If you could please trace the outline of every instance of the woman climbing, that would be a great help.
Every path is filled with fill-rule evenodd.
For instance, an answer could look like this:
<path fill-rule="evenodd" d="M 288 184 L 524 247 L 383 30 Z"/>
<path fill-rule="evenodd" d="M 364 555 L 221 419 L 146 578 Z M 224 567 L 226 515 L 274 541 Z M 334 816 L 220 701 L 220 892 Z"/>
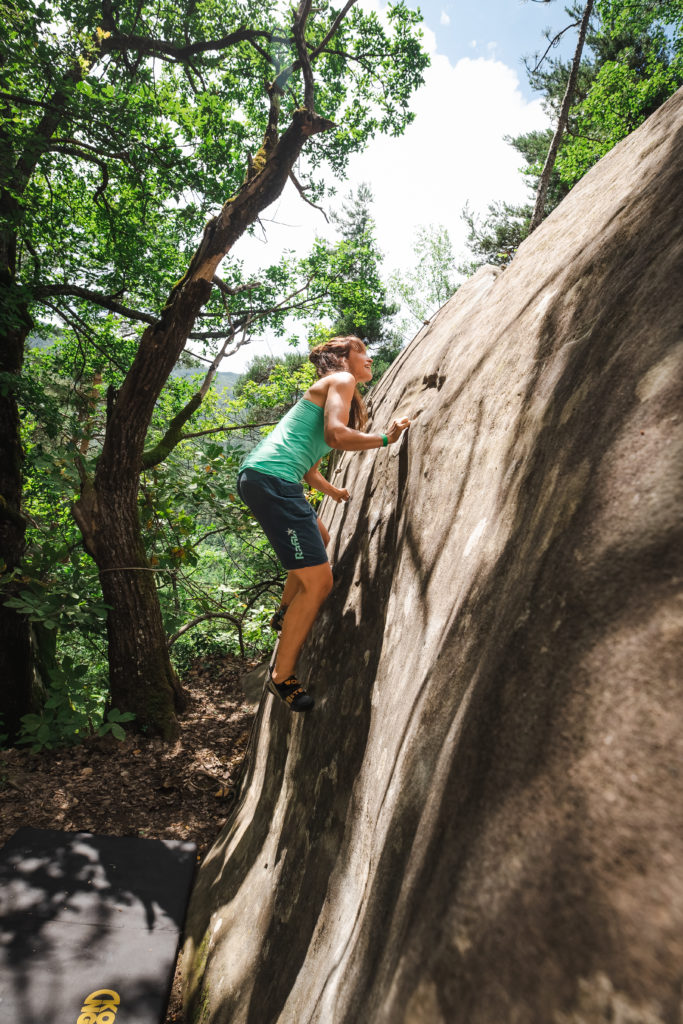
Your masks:
<path fill-rule="evenodd" d="M 329 537 L 303 493 L 302 480 L 337 501 L 349 500 L 349 492 L 332 486 L 320 473 L 317 466 L 330 449 L 357 451 L 381 447 L 396 441 L 411 422 L 406 418 L 394 420 L 385 434 L 366 434 L 367 412 L 357 384 L 370 381 L 372 361 L 362 341 L 354 336 L 336 337 L 312 350 L 309 356 L 319 377 L 300 400 L 283 418 L 274 429 L 241 463 L 237 483 L 238 493 L 258 521 L 288 574 L 279 611 L 272 624 L 282 629 L 274 665 L 269 666 L 269 688 L 295 711 L 307 711 L 315 703 L 300 685 L 294 673 L 299 652 L 321 606 L 332 587 L 333 578 L 325 547 Z"/>

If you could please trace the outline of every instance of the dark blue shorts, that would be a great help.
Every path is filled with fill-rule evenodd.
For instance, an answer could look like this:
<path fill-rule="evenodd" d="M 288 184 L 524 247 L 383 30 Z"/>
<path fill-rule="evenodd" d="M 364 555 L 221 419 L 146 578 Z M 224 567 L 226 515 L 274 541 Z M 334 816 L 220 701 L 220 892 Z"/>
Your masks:
<path fill-rule="evenodd" d="M 285 569 L 289 570 L 315 566 L 326 563 L 328 559 L 318 526 L 316 513 L 304 496 L 302 484 L 289 481 L 246 468 L 238 476 L 237 489 L 240 496 L 259 523 Z"/>

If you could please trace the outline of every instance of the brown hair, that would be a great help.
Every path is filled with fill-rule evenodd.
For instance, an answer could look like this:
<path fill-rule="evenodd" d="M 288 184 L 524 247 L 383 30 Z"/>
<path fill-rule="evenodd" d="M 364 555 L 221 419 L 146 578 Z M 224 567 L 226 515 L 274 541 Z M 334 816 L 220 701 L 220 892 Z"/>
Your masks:
<path fill-rule="evenodd" d="M 361 339 L 356 336 L 337 336 L 322 344 L 318 345 L 311 350 L 309 358 L 314 365 L 319 379 L 331 373 L 347 369 L 346 362 L 352 349 L 363 351 L 365 347 Z M 352 429 L 364 430 L 368 419 L 368 413 L 362 397 L 356 385 L 351 404 L 348 424 Z"/>

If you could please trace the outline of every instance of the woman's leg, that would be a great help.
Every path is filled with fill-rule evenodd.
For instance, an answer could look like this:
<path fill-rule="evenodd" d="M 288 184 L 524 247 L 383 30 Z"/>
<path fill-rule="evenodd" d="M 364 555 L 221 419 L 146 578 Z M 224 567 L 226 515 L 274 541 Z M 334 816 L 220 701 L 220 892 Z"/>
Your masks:
<path fill-rule="evenodd" d="M 291 603 L 300 588 L 300 584 L 295 569 L 288 572 L 282 595 L 280 605 L 282 609 L 286 609 Z"/>
<path fill-rule="evenodd" d="M 330 537 L 328 530 L 322 522 L 320 518 L 318 518 L 317 521 L 318 528 L 324 545 L 327 547 Z"/>
<path fill-rule="evenodd" d="M 284 614 L 301 587 L 298 575 L 298 571 L 292 570 L 288 572 L 280 603 L 279 614 Z M 330 535 L 322 522 L 318 517 L 317 522 L 318 528 L 325 547 L 329 543 Z"/>
<path fill-rule="evenodd" d="M 279 683 L 283 682 L 293 674 L 297 659 L 302 646 L 322 604 L 332 588 L 333 580 L 330 564 L 326 562 L 320 565 L 290 571 L 289 576 L 293 576 L 297 579 L 299 589 L 292 599 L 285 616 L 279 643 L 275 666 L 272 673 L 274 681 Z"/>

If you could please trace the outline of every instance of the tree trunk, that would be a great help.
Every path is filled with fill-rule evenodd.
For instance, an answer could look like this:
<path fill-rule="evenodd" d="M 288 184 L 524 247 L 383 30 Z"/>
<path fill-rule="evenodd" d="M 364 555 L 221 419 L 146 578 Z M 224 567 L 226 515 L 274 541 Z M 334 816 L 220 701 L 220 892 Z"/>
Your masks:
<path fill-rule="evenodd" d="M 32 672 L 29 623 L 26 617 L 0 603 L 0 715 L 2 719 L 0 731 L 8 733 L 10 742 L 16 740 L 22 716 L 35 709 L 32 691 L 33 676 Z M 24 527 L 19 514 L 22 485 L 21 462 L 21 447 L 18 415 L 14 397 L 11 392 L 0 396 L 0 561 L 3 575 L 10 574 L 19 563 L 24 552 Z M 6 338 L 3 338 L 0 356 L 0 372 L 6 372 Z M 13 594 L 3 590 L 3 598 Z"/>
<path fill-rule="evenodd" d="M 76 59 L 72 67 L 64 76 L 62 86 L 58 87 L 15 164 L 10 137 L 3 131 L 0 137 L 0 144 L 6 152 L 5 170 L 14 167 L 0 190 L 0 217 L 5 225 L 13 225 L 0 232 L 0 374 L 19 375 L 23 365 L 25 341 L 33 325 L 26 302 L 20 297 L 16 280 L 17 256 L 17 227 L 24 214 L 19 201 L 46 146 L 62 120 L 66 101 L 66 88 L 82 77 L 84 65 Z M 17 404 L 11 380 L 0 378 L 0 577 L 10 573 L 20 562 L 25 550 L 25 522 L 21 514 L 23 453 Z M 39 710 L 43 699 L 42 687 L 34 673 L 30 625 L 26 617 L 0 603 L 0 712 L 11 743 L 16 738 L 22 715 Z"/>
<path fill-rule="evenodd" d="M 21 561 L 25 547 L 25 523 L 21 511 L 23 457 L 18 409 L 11 377 L 20 374 L 23 362 L 24 343 L 31 324 L 26 309 L 17 302 L 14 284 L 15 245 L 12 237 L 0 241 L 0 297 L 2 324 L 0 331 L 0 419 L 0 574 L 6 578 Z M 35 693 L 31 653 L 30 628 L 27 618 L 0 602 L 0 714 L 2 720 L 0 732 L 7 732 L 11 743 L 17 737 L 22 715 L 38 709 L 39 702 Z M 13 593 L 11 589 L 2 593 L 5 598 Z"/>
<path fill-rule="evenodd" d="M 554 167 L 559 147 L 567 125 L 569 112 L 573 98 L 586 34 L 593 6 L 593 0 L 587 0 L 580 26 L 578 39 L 570 73 L 557 124 L 539 181 L 535 205 L 529 228 L 529 234 L 540 224 L 543 218 L 548 187 L 551 173 Z"/>
<path fill-rule="evenodd" d="M 202 240 L 183 279 L 173 289 L 157 323 L 144 330 L 133 364 L 113 404 L 94 481 L 84 480 L 81 496 L 74 508 L 74 516 L 82 532 L 87 549 L 98 565 L 105 600 L 110 607 L 107 624 L 108 632 L 111 704 L 120 710 L 135 712 L 138 728 L 169 739 L 178 732 L 175 717 L 181 692 L 171 663 L 153 576 L 144 553 L 137 508 L 137 495 L 147 433 L 157 399 L 185 345 L 197 317 L 209 297 L 218 265 L 250 223 L 279 196 L 307 137 L 333 125 L 308 110 L 297 110 L 289 127 L 278 141 L 267 140 L 261 158 L 253 161 L 260 169 L 250 173 L 240 191 L 226 203 L 218 216 L 207 224 Z"/>
<path fill-rule="evenodd" d="M 137 474 L 127 459 L 117 482 L 99 479 L 98 490 L 87 486 L 74 513 L 84 536 L 86 547 L 98 566 L 103 596 L 109 610 L 107 619 L 111 704 L 119 709 L 135 713 L 137 729 L 171 740 L 177 737 L 179 727 L 174 713 L 184 707 L 182 690 L 170 661 L 153 571 L 147 560 L 141 537 L 137 504 Z"/>

